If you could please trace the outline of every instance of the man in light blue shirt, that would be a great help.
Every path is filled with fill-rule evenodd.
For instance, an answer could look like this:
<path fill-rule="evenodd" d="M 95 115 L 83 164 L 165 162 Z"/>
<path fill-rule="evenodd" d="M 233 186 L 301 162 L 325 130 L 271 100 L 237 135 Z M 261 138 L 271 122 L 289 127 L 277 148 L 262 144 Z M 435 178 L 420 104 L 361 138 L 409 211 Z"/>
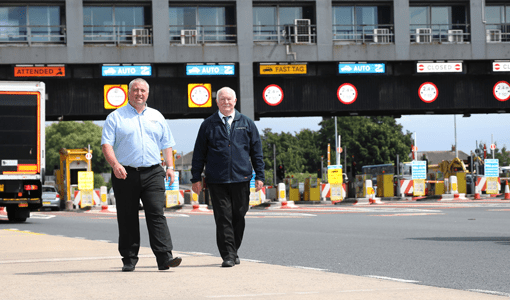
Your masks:
<path fill-rule="evenodd" d="M 119 249 L 124 265 L 121 271 L 133 271 L 138 260 L 138 255 L 140 244 L 138 209 L 140 198 L 143 203 L 149 235 L 151 248 L 155 254 L 159 270 L 163 270 L 179 266 L 182 260 L 180 257 L 173 258 L 172 251 L 173 247 L 170 234 L 164 213 L 165 201 L 165 178 L 172 184 L 175 178 L 172 155 L 172 148 L 175 144 L 172 134 L 164 117 L 160 112 L 147 106 L 146 102 L 149 94 L 149 85 L 144 79 L 138 78 L 130 82 L 128 104 L 109 114 L 104 124 L 101 143 L 104 156 L 112 168 L 112 183 L 116 200 L 118 226 L 119 230 Z M 166 172 L 161 165 L 161 155 L 162 150 Z"/>

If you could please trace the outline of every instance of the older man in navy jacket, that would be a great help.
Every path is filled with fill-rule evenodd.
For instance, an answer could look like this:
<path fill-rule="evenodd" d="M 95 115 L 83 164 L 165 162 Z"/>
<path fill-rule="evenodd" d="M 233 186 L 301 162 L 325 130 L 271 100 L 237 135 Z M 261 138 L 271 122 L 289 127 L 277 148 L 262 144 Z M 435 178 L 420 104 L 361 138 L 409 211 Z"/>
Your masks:
<path fill-rule="evenodd" d="M 263 187 L 264 177 L 264 166 L 261 141 L 258 130 L 254 122 L 246 116 L 238 112 L 235 107 L 237 101 L 235 91 L 228 87 L 224 87 L 218 90 L 216 100 L 219 110 L 202 123 L 195 144 L 192 162 L 192 190 L 198 194 L 202 189 L 201 175 L 205 165 L 205 178 L 210 192 L 216 226 L 216 236 L 218 249 L 223 260 L 222 267 L 232 267 L 240 261 L 237 253 L 242 241 L 245 225 L 245 215 L 249 208 L 250 182 L 252 175 L 252 170 L 255 170 L 256 190 L 258 191 Z"/>

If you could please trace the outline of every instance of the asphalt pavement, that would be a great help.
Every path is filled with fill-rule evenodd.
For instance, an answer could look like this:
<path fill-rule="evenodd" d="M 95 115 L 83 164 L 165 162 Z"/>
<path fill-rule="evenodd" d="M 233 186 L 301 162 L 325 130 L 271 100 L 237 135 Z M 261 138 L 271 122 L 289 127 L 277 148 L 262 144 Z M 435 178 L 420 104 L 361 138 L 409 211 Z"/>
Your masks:
<path fill-rule="evenodd" d="M 484 293 L 433 287 L 411 283 L 359 276 L 347 275 L 312 269 L 303 269 L 274 265 L 241 259 L 241 264 L 231 268 L 221 268 L 221 258 L 206 254 L 189 252 L 174 252 L 174 256 L 179 256 L 183 258 L 181 266 L 165 271 L 158 271 L 154 256 L 149 248 L 142 247 L 140 251 L 140 259 L 134 272 L 121 272 L 122 264 L 115 243 L 48 235 L 4 227 L 0 231 L 0 296 L 2 300 L 49 299 L 247 299 L 432 299 L 496 299 L 504 297 Z"/>

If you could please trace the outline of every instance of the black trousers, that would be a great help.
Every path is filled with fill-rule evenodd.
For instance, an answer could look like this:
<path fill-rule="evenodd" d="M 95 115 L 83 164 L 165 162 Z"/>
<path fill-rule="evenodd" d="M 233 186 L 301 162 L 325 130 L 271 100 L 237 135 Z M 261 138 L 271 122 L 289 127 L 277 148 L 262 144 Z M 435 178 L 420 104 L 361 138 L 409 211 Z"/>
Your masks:
<path fill-rule="evenodd" d="M 240 183 L 220 184 L 208 184 L 213 208 L 216 227 L 216 234 L 217 244 L 221 257 L 225 260 L 229 259 L 234 260 L 237 256 L 237 252 L 241 245 L 245 227 L 245 216 L 249 208 L 250 182 L 244 182 Z"/>
<path fill-rule="evenodd" d="M 139 211 L 139 202 L 141 198 L 143 204 L 149 236 L 151 248 L 157 259 L 158 266 L 162 266 L 172 258 L 172 252 L 173 247 L 169 230 L 164 212 L 165 202 L 165 188 L 164 184 L 165 172 L 161 166 L 157 165 L 151 168 L 138 171 L 132 168 L 125 167 L 128 174 L 126 179 L 117 179 L 112 171 L 112 183 L 116 200 L 117 216 L 119 235 L 119 250 L 124 264 L 136 264 L 138 260 L 138 254 L 140 246 Z"/>

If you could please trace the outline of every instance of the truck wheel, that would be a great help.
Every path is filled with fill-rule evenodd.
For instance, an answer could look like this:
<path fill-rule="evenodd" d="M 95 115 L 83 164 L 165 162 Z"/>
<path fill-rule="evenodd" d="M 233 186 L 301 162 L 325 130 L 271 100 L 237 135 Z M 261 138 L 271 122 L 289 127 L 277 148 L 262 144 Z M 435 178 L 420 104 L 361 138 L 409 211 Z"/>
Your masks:
<path fill-rule="evenodd" d="M 7 207 L 7 215 L 10 222 L 25 222 L 28 217 L 30 216 L 30 212 L 29 208 L 11 207 Z"/>

